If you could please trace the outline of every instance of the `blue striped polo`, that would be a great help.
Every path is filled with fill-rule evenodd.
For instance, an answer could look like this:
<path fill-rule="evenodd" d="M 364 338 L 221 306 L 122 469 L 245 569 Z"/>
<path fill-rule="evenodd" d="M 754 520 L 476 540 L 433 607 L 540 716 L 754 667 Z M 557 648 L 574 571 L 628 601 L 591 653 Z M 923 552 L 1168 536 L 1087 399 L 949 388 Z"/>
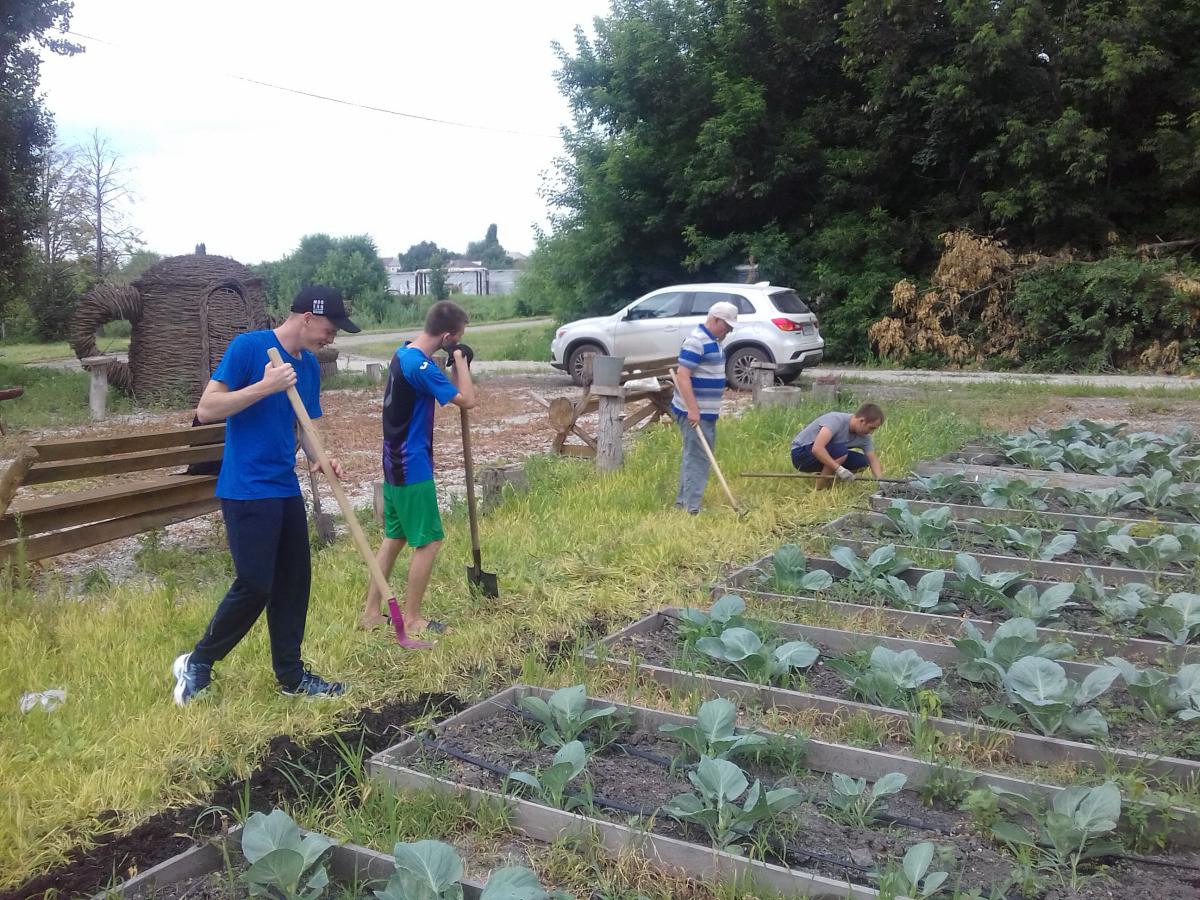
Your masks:
<path fill-rule="evenodd" d="M 700 323 L 683 342 L 677 363 L 691 371 L 691 385 L 703 420 L 716 420 L 719 416 L 726 380 L 724 354 L 718 341 L 704 325 Z M 687 410 L 677 388 L 672 399 L 672 410 L 677 417 L 686 417 Z"/>

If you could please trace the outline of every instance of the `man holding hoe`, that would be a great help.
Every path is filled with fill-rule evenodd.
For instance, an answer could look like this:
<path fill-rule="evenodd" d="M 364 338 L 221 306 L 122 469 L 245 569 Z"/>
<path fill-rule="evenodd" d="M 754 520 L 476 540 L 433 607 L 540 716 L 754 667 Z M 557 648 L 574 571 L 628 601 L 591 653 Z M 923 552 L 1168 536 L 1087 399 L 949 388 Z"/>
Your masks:
<path fill-rule="evenodd" d="M 288 696 L 331 697 L 344 694 L 345 684 L 326 681 L 303 664 L 301 653 L 310 593 L 310 548 L 305 506 L 295 471 L 296 416 L 286 392 L 294 386 L 312 420 L 321 416 L 319 363 L 313 353 L 333 341 L 339 328 L 352 333 L 361 330 L 349 319 L 341 293 L 331 287 L 315 285 L 301 289 L 294 299 L 289 317 L 278 328 L 244 333 L 233 339 L 201 397 L 195 414 L 201 423 L 226 422 L 224 452 L 217 486 L 236 577 L 194 649 L 177 657 L 173 666 L 175 703 L 185 705 L 210 685 L 213 665 L 234 649 L 266 609 L 273 668 L 282 692 Z M 301 430 L 301 444 L 315 471 L 318 453 Z M 276 367 L 269 360 L 268 349 L 278 349 L 284 364 Z M 345 477 L 339 461 L 329 459 L 337 478 Z"/>
<path fill-rule="evenodd" d="M 833 411 L 820 416 L 796 435 L 791 444 L 792 465 L 801 472 L 818 473 L 825 477 L 818 480 L 817 489 L 827 489 L 833 484 L 832 477 L 844 482 L 854 481 L 855 473 L 868 467 L 877 479 L 883 477 L 883 469 L 874 451 L 871 435 L 884 421 L 883 409 L 872 403 L 865 403 L 853 414 Z"/>
<path fill-rule="evenodd" d="M 385 577 L 389 577 L 400 551 L 408 543 L 413 549 L 408 574 L 403 615 L 407 633 L 415 635 L 424 630 L 441 634 L 446 626 L 421 616 L 421 604 L 444 537 L 437 501 L 432 452 L 435 405 L 454 404 L 464 409 L 473 409 L 478 402 L 468 366 L 474 354 L 461 340 L 469 320 L 465 309 L 450 301 L 439 301 L 428 310 L 422 334 L 392 355 L 383 407 L 383 449 L 385 538 L 376 557 Z M 368 630 L 390 621 L 381 611 L 382 596 L 373 582 L 369 586 L 360 625 Z M 449 355 L 452 380 L 448 379 L 431 356 L 442 349 Z"/>

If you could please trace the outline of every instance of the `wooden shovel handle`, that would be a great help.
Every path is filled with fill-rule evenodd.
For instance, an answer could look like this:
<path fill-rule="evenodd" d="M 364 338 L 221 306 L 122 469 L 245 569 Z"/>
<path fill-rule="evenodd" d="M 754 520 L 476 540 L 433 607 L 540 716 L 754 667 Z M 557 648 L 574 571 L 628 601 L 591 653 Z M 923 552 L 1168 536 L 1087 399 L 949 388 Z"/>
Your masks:
<path fill-rule="evenodd" d="M 356 546 L 367 565 L 373 580 L 383 599 L 391 598 L 393 594 L 385 576 L 380 568 L 370 544 L 357 520 L 355 513 L 330 463 L 322 441 L 295 387 L 291 386 L 286 391 L 296 416 L 316 455 L 321 469 L 327 479 L 344 517 Z M 268 356 L 274 366 L 281 366 L 283 361 L 277 349 L 268 347 Z"/>

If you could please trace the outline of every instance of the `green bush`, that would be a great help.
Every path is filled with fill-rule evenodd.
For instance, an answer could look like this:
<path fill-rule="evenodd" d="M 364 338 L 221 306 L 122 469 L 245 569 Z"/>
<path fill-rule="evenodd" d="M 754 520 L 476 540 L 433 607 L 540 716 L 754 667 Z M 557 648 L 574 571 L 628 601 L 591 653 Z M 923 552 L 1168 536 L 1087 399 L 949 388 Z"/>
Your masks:
<path fill-rule="evenodd" d="M 1062 370 L 1098 370 L 1137 367 L 1141 353 L 1156 340 L 1163 344 L 1179 340 L 1184 364 L 1198 353 L 1194 330 L 1190 325 L 1195 303 L 1186 293 L 1172 286 L 1167 277 L 1181 270 L 1172 260 L 1148 261 L 1116 256 L 1092 262 L 1072 262 L 1040 266 L 1018 277 L 1006 308 L 1026 332 L 1020 343 L 1020 362 L 1027 368 Z"/>

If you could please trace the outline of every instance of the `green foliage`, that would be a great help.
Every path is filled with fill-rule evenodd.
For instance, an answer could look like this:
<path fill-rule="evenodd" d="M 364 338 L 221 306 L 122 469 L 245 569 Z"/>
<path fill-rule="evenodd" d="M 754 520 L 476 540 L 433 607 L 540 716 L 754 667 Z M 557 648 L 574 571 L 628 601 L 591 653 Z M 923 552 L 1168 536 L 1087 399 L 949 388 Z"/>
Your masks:
<path fill-rule="evenodd" d="M 388 306 L 386 271 L 379 260 L 376 245 L 368 235 L 361 235 L 333 238 L 325 234 L 311 234 L 303 237 L 295 251 L 280 260 L 261 264 L 254 268 L 264 279 L 264 287 L 270 307 L 279 315 L 289 311 L 293 296 L 303 287 L 313 284 L 322 283 L 339 289 L 362 318 L 381 319 Z"/>
<path fill-rule="evenodd" d="M 1011 598 L 1004 594 L 998 595 L 995 599 L 996 604 L 1003 607 L 1011 616 L 1028 619 L 1038 626 L 1060 619 L 1063 610 L 1077 606 L 1071 599 L 1077 589 L 1073 583 L 1065 582 L 1053 584 L 1040 593 L 1035 585 L 1028 584 L 1020 588 Z"/>
<path fill-rule="evenodd" d="M 1020 277 L 1008 302 L 1008 313 L 1025 326 L 1028 332 L 1020 344 L 1021 361 L 1031 367 L 1054 370 L 1103 370 L 1133 365 L 1152 338 L 1164 343 L 1188 337 L 1192 302 L 1185 292 L 1172 286 L 1165 277 L 1177 269 L 1177 263 L 1112 256 L 1093 262 L 1080 261 L 1040 266 Z"/>
<path fill-rule="evenodd" d="M 883 811 L 882 799 L 902 791 L 908 777 L 901 773 L 889 773 L 881 777 L 868 789 L 866 779 L 855 778 L 839 773 L 834 773 L 831 778 L 828 806 L 830 818 L 854 827 L 869 828 Z"/>
<path fill-rule="evenodd" d="M 989 479 L 983 483 L 980 500 L 987 507 L 1005 509 L 1044 510 L 1047 504 L 1037 495 L 1046 485 L 1045 479 L 1011 479 L 1001 475 Z"/>
<path fill-rule="evenodd" d="M 954 603 L 940 601 L 940 595 L 947 573 L 942 570 L 933 570 L 922 576 L 915 586 L 911 586 L 905 581 L 893 575 L 874 580 L 873 587 L 886 598 L 890 604 L 900 608 L 921 612 L 939 614 L 957 611 L 957 607 Z"/>
<path fill-rule="evenodd" d="M 936 548 L 945 546 L 948 541 L 951 528 L 951 511 L 949 507 L 939 507 L 922 511 L 918 514 L 914 514 L 906 500 L 896 499 L 883 512 L 896 532 L 906 536 L 919 546 Z"/>
<path fill-rule="evenodd" d="M 1004 232 L 1015 245 L 1104 247 L 1110 231 L 1137 236 L 1190 237 L 1200 176 L 1200 130 L 1192 103 L 1191 39 L 1200 20 L 1193 6 L 1157 0 L 1136 8 L 1088 2 L 1061 7 L 953 2 L 935 12 L 864 2 L 779 3 L 762 0 L 723 4 L 630 0 L 597 20 L 594 39 L 578 29 L 571 49 L 559 48 L 559 84 L 574 113 L 563 160 L 544 193 L 556 214 L 536 253 L 547 255 L 559 311 L 568 317 L 610 311 L 650 288 L 684 280 L 706 280 L 754 257 L 758 277 L 791 285 L 813 300 L 833 359 L 867 356 L 866 325 L 883 313 L 890 288 L 902 274 L 928 269 L 934 236 L 952 227 Z M 1129 283 L 1118 262 L 1096 274 L 1083 264 L 1065 263 L 1066 275 L 1042 274 L 1026 288 L 1022 311 L 1053 324 L 1030 352 L 1038 359 L 1054 358 L 1060 328 L 1067 346 L 1092 359 L 1117 346 L 1123 322 L 1105 332 L 1119 309 L 1156 314 L 1146 303 L 1118 304 L 1106 281 Z M 1079 316 L 1062 299 L 1085 296 Z"/>
<path fill-rule="evenodd" d="M 1097 610 L 1106 621 L 1113 624 L 1133 620 L 1157 595 L 1153 588 L 1143 583 L 1127 583 L 1113 587 L 1106 586 L 1089 567 L 1084 570 L 1084 579 L 1076 583 L 1075 596 L 1084 600 Z"/>
<path fill-rule="evenodd" d="M 1028 656 L 1018 660 L 1009 668 L 1002 681 L 1009 702 L 1023 713 L 1036 730 L 1051 737 L 1064 729 L 1076 735 L 1092 738 L 1105 738 L 1108 734 L 1108 723 L 1099 711 L 1086 706 L 1110 688 L 1119 673 L 1116 668 L 1109 666 L 1093 669 L 1081 683 L 1069 678 L 1061 665 L 1049 659 L 1035 656 Z M 1022 727 L 1022 717 L 1011 708 L 998 704 L 992 704 L 982 710 L 988 717 L 1012 727 Z"/>
<path fill-rule="evenodd" d="M 314 833 L 302 836 L 298 826 L 284 811 L 275 808 L 268 816 L 256 811 L 246 822 L 241 837 L 241 851 L 250 865 L 243 875 L 252 896 L 270 897 L 274 900 L 314 900 L 321 895 L 329 882 L 328 875 L 320 860 L 333 845 L 327 837 Z"/>
<path fill-rule="evenodd" d="M 1039 528 L 1013 527 L 1002 524 L 982 526 L 989 535 L 1006 547 L 1021 553 L 1032 560 L 1049 561 L 1074 549 L 1076 542 L 1076 534 L 1068 532 L 1061 533 L 1043 532 Z"/>
<path fill-rule="evenodd" d="M 1024 577 L 1023 573 L 1012 571 L 984 573 L 978 559 L 969 554 L 960 553 L 955 556 L 953 567 L 958 580 L 953 585 L 967 597 L 991 605 L 1002 605 L 1008 602 L 1007 591 Z"/>
<path fill-rule="evenodd" d="M 1119 842 L 1101 838 L 1115 831 L 1121 815 L 1121 794 L 1116 784 L 1107 782 L 1095 787 L 1071 786 L 1055 794 L 1048 810 L 1042 801 L 998 788 L 991 788 L 1003 803 L 1028 817 L 1032 821 L 1028 828 L 1005 819 L 992 825 L 993 834 L 1014 849 L 1027 848 L 1041 857 L 1042 867 L 1075 888 L 1080 885 L 1079 864 L 1085 861 L 1121 852 Z"/>
<path fill-rule="evenodd" d="M 569 783 L 583 773 L 588 761 L 588 754 L 583 744 L 576 739 L 561 746 L 555 754 L 551 765 L 535 774 L 519 771 L 510 772 L 507 780 L 523 784 L 532 789 L 534 793 L 542 802 L 554 807 L 568 810 L 587 805 L 589 797 L 582 795 L 566 795 Z"/>
<path fill-rule="evenodd" d="M 394 874 L 390 877 L 384 890 L 375 890 L 374 895 L 381 900 L 462 900 L 463 891 L 460 883 L 464 875 L 464 867 L 457 851 L 449 844 L 434 840 L 422 840 L 412 843 L 396 843 L 394 847 Z M 565 900 L 570 896 L 560 892 L 548 892 L 543 889 L 535 873 L 526 867 L 512 866 L 493 870 L 480 896 L 482 900 Z"/>
<path fill-rule="evenodd" d="M 725 698 L 717 698 L 705 702 L 699 709 L 695 722 L 685 725 L 666 724 L 659 727 L 660 732 L 669 735 L 691 751 L 697 759 L 705 756 L 715 759 L 726 759 L 768 744 L 764 736 L 752 733 L 737 734 L 735 729 L 736 717 L 736 706 Z"/>
<path fill-rule="evenodd" d="M 556 690 L 548 701 L 532 696 L 521 698 L 520 707 L 533 716 L 543 727 L 539 737 L 547 747 L 561 747 L 575 740 L 591 724 L 611 719 L 616 710 L 615 705 L 587 708 L 586 687 L 582 684 Z"/>
<path fill-rule="evenodd" d="M 754 827 L 775 817 L 801 800 L 799 792 L 790 788 L 764 790 L 759 779 L 750 785 L 745 773 L 733 762 L 704 756 L 694 771 L 688 772 L 688 777 L 697 792 L 677 795 L 661 807 L 663 812 L 682 822 L 699 824 L 708 833 L 716 848 L 736 852 L 735 842 L 751 833 Z M 746 799 L 740 807 L 735 801 L 744 794 Z"/>
<path fill-rule="evenodd" d="M 798 545 L 786 544 L 779 547 L 773 556 L 774 578 L 774 588 L 782 593 L 796 593 L 801 591 L 822 590 L 833 584 L 833 577 L 829 572 L 822 570 L 808 571 L 808 559 Z"/>
<path fill-rule="evenodd" d="M 833 546 L 829 555 L 848 572 L 847 579 L 856 584 L 872 584 L 878 580 L 890 575 L 899 575 L 913 566 L 912 560 L 897 554 L 896 546 L 889 544 L 875 549 L 866 560 L 860 559 L 853 549 L 844 545 Z"/>
<path fill-rule="evenodd" d="M 1200 637 L 1200 595 L 1192 593 L 1180 592 L 1169 595 L 1162 605 L 1147 606 L 1142 612 L 1144 626 L 1148 632 L 1162 636 L 1177 645 L 1184 645 Z"/>
<path fill-rule="evenodd" d="M 915 694 L 921 686 L 943 674 L 940 666 L 922 659 L 914 650 L 894 651 L 882 645 L 875 647 L 865 664 L 859 658 L 852 656 L 827 660 L 826 664 L 846 680 L 855 696 L 873 704 L 890 707 L 913 708 Z"/>
<path fill-rule="evenodd" d="M 909 848 L 904 857 L 900 867 L 890 866 L 880 873 L 878 882 L 881 895 L 891 897 L 904 897 L 913 900 L 926 900 L 937 895 L 945 881 L 949 878 L 949 873 L 945 871 L 929 872 L 935 852 L 935 846 L 930 842 L 921 842 Z"/>
<path fill-rule="evenodd" d="M 465 255 L 467 259 L 479 261 L 481 265 L 491 269 L 507 268 L 512 266 L 513 260 L 505 251 L 498 239 L 498 232 L 497 225 L 490 224 L 483 240 L 470 242 L 467 247 Z"/>
<path fill-rule="evenodd" d="M 735 627 L 726 629 L 717 637 L 703 637 L 696 641 L 696 648 L 700 653 L 734 668 L 743 679 L 762 684 L 779 683 L 794 670 L 807 668 L 815 662 L 820 654 L 817 648 L 804 641 L 789 641 L 773 647 L 767 645 L 753 632 L 745 628 Z"/>
<path fill-rule="evenodd" d="M 678 621 L 681 635 L 684 641 L 685 647 L 694 645 L 701 637 L 717 637 L 728 627 L 739 625 L 746 608 L 745 600 L 735 595 L 725 594 L 714 603 L 708 613 L 690 608 L 685 608 L 680 611 Z"/>
<path fill-rule="evenodd" d="M 1143 714 L 1151 722 L 1161 722 L 1174 713 L 1179 720 L 1188 721 L 1200 718 L 1200 664 L 1189 664 L 1182 667 L 1174 675 L 1154 668 L 1140 668 L 1119 657 L 1107 657 L 1106 661 L 1119 670 L 1128 691 L 1141 702 Z"/>
<path fill-rule="evenodd" d="M 431 267 L 435 256 L 439 257 L 443 260 L 455 257 L 457 254 L 450 250 L 438 246 L 434 241 L 423 241 L 417 244 L 411 245 L 408 250 L 397 255 L 397 265 L 404 271 L 414 271 Z"/>
<path fill-rule="evenodd" d="M 1037 624 L 1029 618 L 1015 618 L 998 625 L 990 639 L 985 639 L 971 622 L 963 622 L 964 638 L 951 638 L 961 657 L 957 670 L 960 676 L 972 682 L 999 686 L 1011 666 L 1020 659 L 1029 656 L 1037 656 L 1049 659 L 1063 659 L 1075 655 L 1075 647 L 1068 642 L 1041 642 L 1037 633 Z"/>

